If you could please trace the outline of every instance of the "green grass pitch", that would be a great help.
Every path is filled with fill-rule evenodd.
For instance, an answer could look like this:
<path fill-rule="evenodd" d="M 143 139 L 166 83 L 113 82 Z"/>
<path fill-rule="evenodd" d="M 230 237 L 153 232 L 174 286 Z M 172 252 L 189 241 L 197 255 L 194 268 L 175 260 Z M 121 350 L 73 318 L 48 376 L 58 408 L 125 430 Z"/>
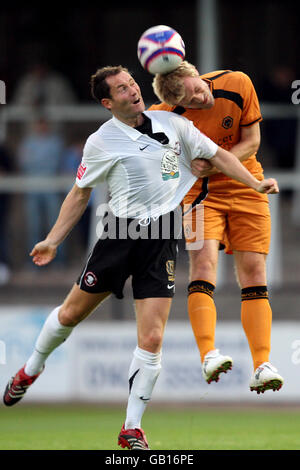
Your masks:
<path fill-rule="evenodd" d="M 210 405 L 206 407 L 160 407 L 150 404 L 144 416 L 143 425 L 151 450 L 300 450 L 300 408 L 261 407 L 255 408 L 223 406 L 223 407 Z M 35 405 L 19 404 L 12 408 L 0 407 L 0 450 L 118 450 L 117 437 L 124 419 L 125 409 L 118 406 L 82 405 Z"/>

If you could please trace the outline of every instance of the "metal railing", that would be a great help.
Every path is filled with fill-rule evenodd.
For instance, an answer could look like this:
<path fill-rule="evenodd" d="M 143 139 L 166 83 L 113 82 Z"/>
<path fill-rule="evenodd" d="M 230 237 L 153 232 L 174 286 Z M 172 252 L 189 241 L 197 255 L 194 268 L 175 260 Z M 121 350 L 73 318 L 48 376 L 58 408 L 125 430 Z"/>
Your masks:
<path fill-rule="evenodd" d="M 288 189 L 293 191 L 291 224 L 300 225 L 300 106 L 294 105 L 276 105 L 268 103 L 261 103 L 261 109 L 264 119 L 284 119 L 293 117 L 297 119 L 297 130 L 295 164 L 293 171 L 279 171 L 275 168 L 270 175 L 266 171 L 266 176 L 271 176 L 277 179 L 281 190 Z M 11 193 L 15 194 L 39 191 L 67 192 L 74 183 L 74 178 L 69 176 L 43 177 L 31 177 L 20 175 L 8 176 L 0 177 L 0 192 Z M 111 114 L 99 105 L 90 105 L 80 104 L 78 105 L 66 106 L 44 107 L 44 114 L 50 121 L 58 123 L 80 123 L 96 121 L 100 123 L 110 118 Z M 267 264 L 269 284 L 275 286 L 282 286 L 281 236 L 280 195 L 269 197 L 272 219 L 272 231 L 271 248 Z M 5 105 L 1 106 L 0 123 L 0 135 L 4 141 L 7 137 L 10 123 L 25 123 L 35 118 L 35 111 L 27 107 Z M 98 202 L 104 202 L 107 193 L 102 187 L 102 191 L 98 191 L 98 198 L 95 198 L 94 205 Z M 95 213 L 91 228 L 96 226 Z M 219 276 L 221 285 L 223 276 Z M 222 264 L 219 269 L 222 273 Z"/>

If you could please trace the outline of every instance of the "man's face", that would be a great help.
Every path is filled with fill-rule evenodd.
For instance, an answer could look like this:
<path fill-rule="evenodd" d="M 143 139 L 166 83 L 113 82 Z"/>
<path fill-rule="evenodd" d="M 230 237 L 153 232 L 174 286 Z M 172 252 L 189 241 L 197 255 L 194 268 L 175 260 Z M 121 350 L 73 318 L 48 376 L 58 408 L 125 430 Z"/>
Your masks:
<path fill-rule="evenodd" d="M 145 109 L 143 98 L 142 99 L 140 88 L 131 75 L 124 71 L 123 71 L 116 75 L 106 78 L 106 81 L 110 88 L 110 92 L 111 98 L 102 100 L 104 106 L 108 109 L 118 118 L 123 121 L 125 121 L 133 119 L 140 115 Z"/>
<path fill-rule="evenodd" d="M 214 104 L 214 98 L 210 90 L 208 83 L 203 80 L 198 76 L 193 77 L 189 76 L 183 78 L 183 82 L 185 87 L 185 95 L 183 99 L 177 104 L 186 108 L 201 109 L 207 109 L 211 108 Z"/>

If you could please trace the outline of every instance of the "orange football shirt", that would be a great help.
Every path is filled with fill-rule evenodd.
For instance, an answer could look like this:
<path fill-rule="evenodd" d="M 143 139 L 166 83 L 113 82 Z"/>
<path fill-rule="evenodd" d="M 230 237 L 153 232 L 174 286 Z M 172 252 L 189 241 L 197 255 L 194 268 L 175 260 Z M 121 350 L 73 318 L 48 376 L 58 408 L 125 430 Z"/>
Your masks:
<path fill-rule="evenodd" d="M 193 207 L 201 202 L 205 207 L 204 239 L 216 239 L 225 244 L 227 253 L 232 253 L 233 249 L 241 251 L 250 251 L 268 253 L 270 238 L 270 220 L 267 195 L 258 193 L 253 190 L 221 173 L 219 173 L 208 178 L 198 179 L 184 199 L 184 203 L 189 207 L 191 203 Z M 219 70 L 199 76 L 208 83 L 215 100 L 214 106 L 209 109 L 191 109 L 180 106 L 170 106 L 165 103 L 156 104 L 151 106 L 150 110 L 160 110 L 173 111 L 193 121 L 194 125 L 222 148 L 229 150 L 240 141 L 242 127 L 251 125 L 262 120 L 257 94 L 249 77 L 244 72 L 225 70 Z M 254 153 L 246 160 L 241 163 L 259 180 L 263 180 L 263 170 Z M 193 225 L 196 216 L 194 212 L 191 220 Z"/>
<path fill-rule="evenodd" d="M 194 125 L 222 148 L 229 150 L 240 141 L 241 127 L 251 125 L 262 120 L 258 98 L 251 80 L 245 73 L 237 71 L 224 70 L 212 72 L 199 76 L 208 82 L 215 100 L 214 106 L 209 109 L 194 109 L 184 108 L 180 106 L 170 106 L 165 103 L 155 104 L 148 109 L 155 110 L 162 110 L 173 111 L 193 121 Z M 246 160 L 242 162 L 252 174 L 257 177 L 262 175 L 262 168 L 256 157 L 256 152 Z M 216 180 L 231 179 L 223 174 L 217 174 L 209 178 L 209 185 L 212 190 L 212 183 Z"/>

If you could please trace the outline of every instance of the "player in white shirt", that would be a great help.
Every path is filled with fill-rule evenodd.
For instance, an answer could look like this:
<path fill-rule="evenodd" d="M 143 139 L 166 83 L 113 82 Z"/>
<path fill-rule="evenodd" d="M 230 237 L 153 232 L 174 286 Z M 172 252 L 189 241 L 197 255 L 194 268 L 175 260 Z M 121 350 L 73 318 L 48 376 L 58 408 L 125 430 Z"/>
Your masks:
<path fill-rule="evenodd" d="M 113 117 L 88 138 L 75 183 L 62 205 L 57 221 L 44 241 L 37 243 L 31 253 L 34 263 L 39 266 L 46 265 L 55 258 L 57 249 L 78 221 L 86 208 L 92 189 L 101 181 L 107 181 L 111 195 L 110 204 L 113 216 L 119 225 L 125 220 L 127 228 L 134 221 L 152 220 L 155 225 L 174 211 L 195 181 L 190 169 L 190 163 L 192 158 L 207 158 L 224 173 L 261 192 L 278 192 L 277 182 L 272 179 L 259 181 L 230 153 L 220 148 L 197 130 L 189 120 L 167 112 L 146 112 L 140 89 L 128 70 L 120 66 L 100 68 L 92 78 L 92 96 L 112 113 Z M 119 435 L 119 445 L 134 450 L 148 450 L 149 446 L 141 426 L 141 420 L 161 368 L 161 350 L 164 330 L 168 316 L 174 291 L 177 240 L 173 229 L 168 239 L 162 236 L 151 238 L 143 238 L 141 228 L 141 237 L 124 239 L 119 236 L 98 240 L 80 276 L 63 303 L 51 312 L 41 331 L 32 354 L 24 366 L 9 382 L 4 393 L 4 404 L 11 406 L 18 402 L 43 370 L 46 359 L 53 350 L 66 340 L 75 326 L 87 316 L 112 293 L 122 299 L 125 280 L 131 275 L 136 314 L 138 343 L 129 370 L 129 383 L 130 389 L 125 422 Z"/>
<path fill-rule="evenodd" d="M 162 144 L 147 134 L 143 134 L 136 128 L 130 127 L 114 116 L 87 139 L 83 154 L 82 163 L 76 181 L 77 187 L 94 187 L 106 179 L 110 192 L 110 207 L 116 217 L 137 218 L 156 217 L 174 210 L 180 203 L 197 178 L 191 174 L 191 158 L 211 158 L 216 154 L 218 146 L 198 131 L 190 121 L 164 111 L 149 111 L 143 113 L 144 119 L 151 120 L 152 128 L 154 134 L 160 133 L 165 135 L 166 143 Z"/>

